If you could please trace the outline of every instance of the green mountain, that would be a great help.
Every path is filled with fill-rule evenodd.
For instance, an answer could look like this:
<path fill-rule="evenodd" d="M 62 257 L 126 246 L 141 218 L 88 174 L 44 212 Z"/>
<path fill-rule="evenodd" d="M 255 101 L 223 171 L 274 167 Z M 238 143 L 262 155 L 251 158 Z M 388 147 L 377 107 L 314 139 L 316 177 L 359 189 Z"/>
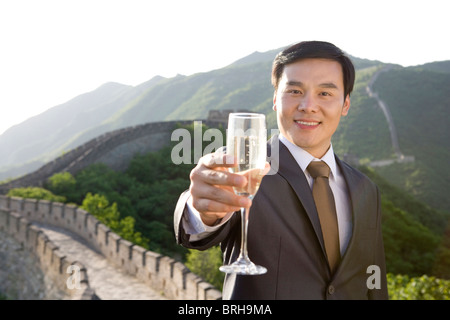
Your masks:
<path fill-rule="evenodd" d="M 74 148 L 108 131 L 149 122 L 198 119 L 206 118 L 209 110 L 244 109 L 266 113 L 269 128 L 276 128 L 275 114 L 272 110 L 273 91 L 270 81 L 270 76 L 272 61 L 279 49 L 262 53 L 256 52 L 222 69 L 186 76 L 179 75 L 172 78 L 156 77 L 136 87 L 127 86 L 115 83 L 106 84 L 92 92 L 84 94 L 13 127 L 0 136 L 0 148 L 3 152 L 0 162 L 0 179 L 12 178 L 35 170 L 41 165 Z M 358 71 L 349 115 L 342 119 L 341 125 L 333 140 L 335 151 L 344 159 L 350 154 L 357 164 L 369 164 L 375 161 L 390 159 L 392 164 L 373 169 L 398 187 L 406 190 L 419 199 L 439 210 L 450 211 L 450 198 L 444 193 L 448 185 L 450 170 L 438 170 L 446 165 L 449 153 L 449 120 L 443 112 L 450 102 L 446 94 L 450 79 L 450 61 L 435 62 L 416 67 L 404 68 L 375 61 L 351 57 Z M 404 155 L 414 157 L 415 162 L 397 163 L 388 123 L 375 97 L 368 94 L 367 88 L 377 71 L 389 66 L 389 70 L 381 73 L 371 87 L 388 106 L 397 130 L 399 146 Z"/>
<path fill-rule="evenodd" d="M 441 68 L 449 63 L 440 62 L 435 64 L 428 64 L 421 67 L 395 68 L 381 75 L 374 85 L 379 94 L 389 106 L 397 128 L 399 142 L 402 152 L 406 155 L 412 155 L 416 158 L 414 162 L 405 164 L 398 164 L 377 168 L 377 172 L 395 184 L 421 200 L 438 209 L 450 211 L 450 198 L 445 194 L 450 184 L 450 171 L 446 167 L 450 158 L 450 135 L 448 111 L 450 104 L 450 98 L 447 93 L 450 86 L 450 68 Z"/>
<path fill-rule="evenodd" d="M 133 100 L 149 87 L 163 79 L 162 77 L 156 77 L 136 87 L 127 86 L 117 83 L 106 83 L 95 90 L 76 97 L 68 102 L 54 107 L 17 125 L 12 127 L 0 135 L 0 150 L 2 150 L 2 157 L 0 157 L 0 180 L 16 177 L 35 170 L 47 162 L 108 130 L 104 131 L 98 129 L 99 125 L 112 114 L 123 108 L 128 102 Z"/>

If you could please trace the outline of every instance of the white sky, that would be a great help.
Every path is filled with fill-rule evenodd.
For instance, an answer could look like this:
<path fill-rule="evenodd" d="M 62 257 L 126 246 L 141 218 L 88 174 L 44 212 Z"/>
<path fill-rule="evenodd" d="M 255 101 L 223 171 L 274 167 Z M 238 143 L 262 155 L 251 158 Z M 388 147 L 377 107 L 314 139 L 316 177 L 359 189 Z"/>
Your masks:
<path fill-rule="evenodd" d="M 353 0 L 271 0 L 146 0 L 0 0 L 0 134 L 13 125 L 111 81 L 135 86 L 157 75 L 171 77 L 180 74 L 189 75 L 221 68 L 255 51 L 266 51 L 304 40 L 323 40 L 332 42 L 351 55 L 408 66 L 443 60 L 450 60 L 449 23 L 449 0 Z"/>

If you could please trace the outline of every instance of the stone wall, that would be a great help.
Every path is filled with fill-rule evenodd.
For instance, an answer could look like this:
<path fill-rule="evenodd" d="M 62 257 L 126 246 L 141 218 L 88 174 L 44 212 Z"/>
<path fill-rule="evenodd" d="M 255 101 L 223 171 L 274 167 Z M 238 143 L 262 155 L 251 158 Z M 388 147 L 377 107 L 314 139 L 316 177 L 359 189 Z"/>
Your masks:
<path fill-rule="evenodd" d="M 0 196 L 0 230 L 10 235 L 27 250 L 34 254 L 39 259 L 41 271 L 53 280 L 61 291 L 66 291 L 70 297 L 75 290 L 69 290 L 66 285 L 67 279 L 70 275 L 64 272 L 70 264 L 77 263 L 68 261 L 65 257 L 32 222 L 34 221 L 48 224 L 74 232 L 83 238 L 104 255 L 110 263 L 124 270 L 152 288 L 161 292 L 170 299 L 205 300 L 215 300 L 221 298 L 221 293 L 203 279 L 189 271 L 187 267 L 171 258 L 145 249 L 120 237 L 86 211 L 75 206 L 43 200 L 26 199 L 14 197 Z M 85 268 L 80 264 L 81 270 L 84 270 L 82 283 L 84 287 L 82 296 L 72 298 L 91 298 L 95 295 L 89 285 Z"/>
<path fill-rule="evenodd" d="M 0 210 L 0 244 L 2 260 L 0 264 L 0 291 L 6 294 L 9 298 L 16 299 L 61 299 L 90 300 L 96 297 L 89 285 L 86 270 L 82 264 L 76 261 L 70 261 L 48 238 L 40 229 L 31 224 L 29 220 L 18 213 L 11 210 L 6 206 L 8 199 L 1 199 Z M 70 289 L 66 284 L 69 276 L 73 275 L 65 273 L 69 266 L 75 266 L 79 272 L 79 290 Z"/>
<path fill-rule="evenodd" d="M 5 231 L 0 231 L 0 293 L 5 295 L 10 299 L 16 300 L 43 299 L 67 299 L 67 294 L 61 291 L 50 278 L 45 276 L 40 265 L 40 262 L 35 255 L 31 254 L 27 249 L 12 236 Z M 4 218 L 4 213 L 0 212 L 0 217 Z"/>

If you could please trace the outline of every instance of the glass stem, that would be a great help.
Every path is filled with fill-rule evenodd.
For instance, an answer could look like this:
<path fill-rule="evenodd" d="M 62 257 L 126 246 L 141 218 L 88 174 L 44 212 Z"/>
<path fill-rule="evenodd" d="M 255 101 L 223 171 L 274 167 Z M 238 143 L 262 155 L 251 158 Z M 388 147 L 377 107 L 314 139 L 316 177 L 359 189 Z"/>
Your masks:
<path fill-rule="evenodd" d="M 245 260 L 246 262 L 250 262 L 250 260 L 248 256 L 247 245 L 247 234 L 248 226 L 249 212 L 249 208 L 242 207 L 241 210 L 241 243 L 240 254 L 238 258 L 238 260 Z M 249 198 L 252 199 L 251 195 Z"/>

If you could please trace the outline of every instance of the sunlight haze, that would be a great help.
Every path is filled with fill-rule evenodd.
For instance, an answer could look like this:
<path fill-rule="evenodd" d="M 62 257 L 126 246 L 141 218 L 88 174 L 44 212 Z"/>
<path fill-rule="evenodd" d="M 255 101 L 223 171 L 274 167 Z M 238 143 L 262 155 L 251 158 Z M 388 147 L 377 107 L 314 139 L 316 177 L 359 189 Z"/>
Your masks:
<path fill-rule="evenodd" d="M 93 0 L 87 1 L 16 0 L 0 2 L 0 104 L 4 112 L 0 120 L 0 134 L 10 127 L 79 95 L 94 90 L 106 82 L 115 82 L 135 86 L 157 75 L 172 77 L 178 74 L 189 75 L 224 67 L 256 51 L 262 52 L 283 47 L 302 40 L 322 40 L 332 42 L 345 51 L 356 57 L 409 66 L 450 59 L 450 47 L 445 34 L 449 29 L 447 0 L 411 1 L 291 1 L 286 0 L 266 1 L 211 1 L 202 0 L 180 1 Z"/>

